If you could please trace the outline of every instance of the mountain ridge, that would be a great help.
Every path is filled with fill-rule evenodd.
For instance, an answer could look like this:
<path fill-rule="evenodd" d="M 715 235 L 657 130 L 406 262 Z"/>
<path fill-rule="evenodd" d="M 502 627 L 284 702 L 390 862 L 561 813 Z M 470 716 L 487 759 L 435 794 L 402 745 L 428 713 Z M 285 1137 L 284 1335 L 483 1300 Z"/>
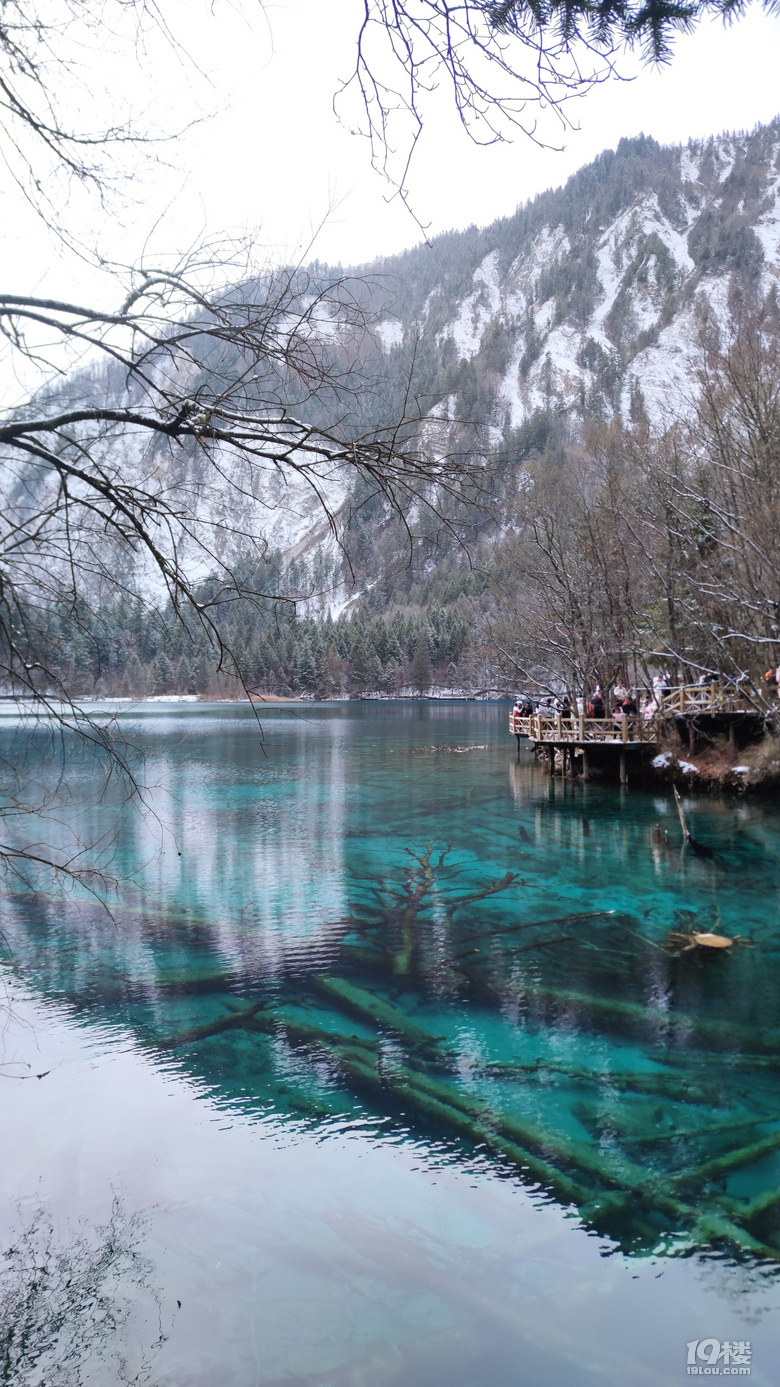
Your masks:
<path fill-rule="evenodd" d="M 661 146 L 649 136 L 623 139 L 557 188 L 548 190 L 490 226 L 447 234 L 401 255 L 359 268 L 360 272 L 395 276 L 402 282 L 391 312 L 377 327 L 384 352 L 398 350 L 411 333 L 434 340 L 440 359 L 438 387 L 461 396 L 476 372 L 494 396 L 491 424 L 516 428 L 553 398 L 582 417 L 627 415 L 639 387 L 651 414 L 661 415 L 687 380 L 682 348 L 691 339 L 696 293 L 705 293 L 717 315 L 728 302 L 728 281 L 735 275 L 768 291 L 780 274 L 780 219 L 778 215 L 780 120 L 746 133 L 729 133 L 677 146 Z"/>
<path fill-rule="evenodd" d="M 268 611 L 225 609 L 225 633 L 251 686 L 278 692 L 408 687 L 413 660 L 427 630 L 432 663 L 447 688 L 486 687 L 492 677 L 479 647 L 496 602 L 489 578 L 504 564 L 503 581 L 513 584 L 500 544 L 513 536 L 519 491 L 554 479 L 553 465 L 596 424 L 646 419 L 661 424 L 688 409 L 695 386 L 692 362 L 701 325 L 726 325 L 731 307 L 742 297 L 776 295 L 780 270 L 780 119 L 751 131 L 663 147 L 648 135 L 623 140 L 565 181 L 487 227 L 446 233 L 433 241 L 349 273 L 314 263 L 307 272 L 314 289 L 351 275 L 368 328 L 354 336 L 345 313 L 343 343 L 337 295 L 323 325 L 320 348 L 347 356 L 359 344 L 355 389 L 307 400 L 296 412 L 315 425 L 332 427 L 334 417 L 356 435 L 396 425 L 409 399 L 418 405 L 417 438 L 428 452 L 469 451 L 484 459 L 492 506 L 483 511 L 466 497 L 444 497 L 444 523 L 417 502 L 399 519 L 367 483 L 334 466 L 318 492 L 302 477 L 284 480 L 272 465 L 234 472 L 219 489 L 199 478 L 197 453 L 133 452 L 133 440 L 107 440 L 106 446 L 127 474 L 142 467 L 194 506 L 198 529 L 220 561 L 247 566 L 269 597 Z M 108 686 L 165 691 L 167 678 L 149 673 L 163 652 L 182 662 L 187 638 L 172 644 L 164 623 L 110 610 L 95 618 L 108 653 L 93 664 L 66 629 L 57 637 L 72 670 L 109 669 Z M 202 641 L 186 658 L 185 689 L 225 691 Z M 110 402 L 114 387 L 107 374 L 82 384 Z M 145 577 L 128 572 L 127 591 L 143 589 Z M 282 621 L 273 600 L 294 600 Z"/>

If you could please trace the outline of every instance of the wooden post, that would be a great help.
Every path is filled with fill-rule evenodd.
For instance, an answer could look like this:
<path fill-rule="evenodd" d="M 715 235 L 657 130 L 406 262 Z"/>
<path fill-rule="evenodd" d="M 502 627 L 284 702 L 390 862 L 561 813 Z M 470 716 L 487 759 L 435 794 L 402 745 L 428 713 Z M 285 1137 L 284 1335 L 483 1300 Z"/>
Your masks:
<path fill-rule="evenodd" d="M 675 785 L 673 785 L 673 791 L 682 829 L 684 840 L 687 841 L 691 838 L 687 825 L 680 795 Z"/>
<path fill-rule="evenodd" d="M 624 712 L 621 718 L 621 733 L 622 743 L 625 744 L 628 740 L 628 718 L 626 713 Z"/>
<path fill-rule="evenodd" d="M 628 785 L 627 764 L 626 751 L 621 748 L 620 755 L 620 785 Z"/>
<path fill-rule="evenodd" d="M 689 736 L 689 753 L 692 757 L 695 753 L 695 731 L 694 720 L 692 716 L 688 726 Z"/>
<path fill-rule="evenodd" d="M 547 745 L 548 768 L 550 777 L 554 777 L 555 771 L 555 747 L 551 744 Z"/>
<path fill-rule="evenodd" d="M 578 716 L 578 735 L 581 742 L 584 742 L 585 735 L 584 722 L 584 713 L 580 712 Z"/>
<path fill-rule="evenodd" d="M 587 782 L 590 781 L 590 769 L 587 746 L 583 745 L 582 751 L 583 767 L 583 781 Z"/>
<path fill-rule="evenodd" d="M 733 717 L 729 723 L 728 731 L 729 749 L 733 755 L 736 751 L 736 726 Z"/>

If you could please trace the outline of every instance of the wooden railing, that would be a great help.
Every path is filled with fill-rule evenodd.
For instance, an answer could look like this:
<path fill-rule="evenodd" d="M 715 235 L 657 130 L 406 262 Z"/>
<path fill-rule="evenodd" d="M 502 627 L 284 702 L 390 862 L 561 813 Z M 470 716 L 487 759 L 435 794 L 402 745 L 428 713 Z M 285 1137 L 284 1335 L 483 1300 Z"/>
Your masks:
<path fill-rule="evenodd" d="M 751 699 L 740 694 L 735 686 L 714 682 L 707 685 L 685 685 L 668 690 L 660 696 L 654 694 L 654 711 L 649 718 L 643 710 L 631 715 L 623 714 L 619 717 L 594 718 L 575 712 L 564 714 L 547 710 L 526 715 L 510 711 L 509 726 L 511 733 L 527 737 L 532 741 L 569 742 L 581 743 L 591 741 L 618 743 L 647 743 L 655 741 L 663 723 L 674 718 L 717 713 L 771 711 L 767 701 L 757 695 Z"/>
<path fill-rule="evenodd" d="M 581 743 L 591 741 L 622 743 L 651 742 L 655 740 L 655 722 L 645 722 L 641 715 L 630 716 L 623 714 L 620 719 L 610 718 L 595 719 L 581 714 L 568 715 L 551 713 L 538 713 L 528 716 L 516 715 L 513 710 L 510 714 L 510 732 L 526 737 L 535 742 L 545 741 Z"/>
<path fill-rule="evenodd" d="M 759 695 L 754 695 L 752 699 L 740 693 L 736 686 L 715 682 L 704 685 L 684 685 L 670 689 L 662 695 L 659 701 L 659 713 L 662 718 L 671 718 L 688 714 L 705 713 L 755 711 L 762 709 L 765 700 Z"/>

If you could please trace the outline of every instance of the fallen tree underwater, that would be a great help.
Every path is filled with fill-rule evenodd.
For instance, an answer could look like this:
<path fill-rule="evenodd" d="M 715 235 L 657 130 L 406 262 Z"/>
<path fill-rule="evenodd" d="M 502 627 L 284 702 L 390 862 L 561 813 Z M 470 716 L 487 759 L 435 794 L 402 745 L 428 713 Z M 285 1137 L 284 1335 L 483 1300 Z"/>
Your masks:
<path fill-rule="evenodd" d="M 585 1225 L 632 1252 L 666 1249 L 686 1254 L 715 1245 L 734 1255 L 780 1262 L 780 1187 L 738 1198 L 727 1187 L 729 1178 L 780 1150 L 780 1095 L 773 1088 L 780 1035 L 755 1027 L 543 982 L 534 971 L 512 976 L 517 953 L 548 955 L 549 929 L 581 929 L 583 948 L 598 948 L 599 933 L 607 931 L 607 949 L 630 966 L 637 961 L 637 935 L 612 913 L 596 911 L 475 931 L 473 907 L 520 884 L 512 872 L 477 889 L 453 893 L 449 848 L 435 854 L 430 846 L 424 854 L 412 854 L 403 885 L 372 883 L 366 905 L 342 922 L 343 934 L 327 971 L 281 969 L 270 992 L 217 1018 L 154 1040 L 156 1050 L 182 1052 L 238 1031 L 326 1068 L 331 1082 L 357 1100 L 423 1131 L 478 1151 L 503 1174 L 520 1179 L 576 1211 Z M 456 997 L 504 1016 L 509 1002 L 525 1004 L 518 1035 L 540 1038 L 563 1025 L 593 1037 L 646 1046 L 635 1067 L 585 1066 L 542 1056 L 505 1062 L 473 1057 L 465 1080 L 462 1051 L 440 1004 Z M 712 1051 L 713 1074 L 701 1073 L 702 1048 Z M 601 1105 L 581 1101 L 583 1092 L 596 1087 Z M 675 957 L 662 956 L 669 970 L 688 966 Z M 748 1107 L 744 1087 L 747 1070 L 754 1076 Z M 476 954 L 463 947 L 480 937 L 484 947 Z M 683 1067 L 690 1046 L 694 1072 Z M 300 1111 L 312 1111 L 310 1098 L 303 1098 Z"/>

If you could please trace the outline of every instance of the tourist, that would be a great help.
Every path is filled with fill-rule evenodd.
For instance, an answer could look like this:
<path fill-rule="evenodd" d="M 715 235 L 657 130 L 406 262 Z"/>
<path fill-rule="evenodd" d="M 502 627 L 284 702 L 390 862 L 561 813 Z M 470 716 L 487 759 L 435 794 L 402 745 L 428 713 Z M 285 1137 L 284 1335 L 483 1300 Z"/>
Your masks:
<path fill-rule="evenodd" d="M 638 715 L 638 705 L 634 690 L 632 690 L 626 694 L 621 706 L 621 716 L 626 715 L 630 720 Z"/>

